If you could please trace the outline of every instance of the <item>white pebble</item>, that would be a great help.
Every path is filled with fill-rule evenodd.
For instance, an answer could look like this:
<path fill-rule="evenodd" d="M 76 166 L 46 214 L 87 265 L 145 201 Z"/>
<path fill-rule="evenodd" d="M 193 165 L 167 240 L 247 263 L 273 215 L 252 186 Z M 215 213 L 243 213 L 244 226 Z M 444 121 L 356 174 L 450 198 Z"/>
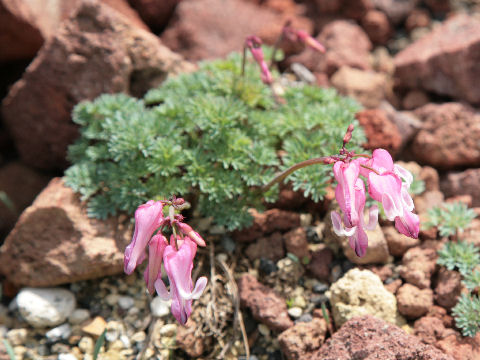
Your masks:
<path fill-rule="evenodd" d="M 259 324 L 258 327 L 259 332 L 264 336 L 267 337 L 270 335 L 270 329 L 264 324 Z"/>
<path fill-rule="evenodd" d="M 69 324 L 65 323 L 48 331 L 45 335 L 48 340 L 52 342 L 56 342 L 62 340 L 62 339 L 66 339 L 70 336 L 71 332 L 71 328 Z"/>
<path fill-rule="evenodd" d="M 171 301 L 165 301 L 161 299 L 161 298 L 157 296 L 151 301 L 150 306 L 151 312 L 154 317 L 164 317 L 170 314 L 170 309 Z"/>
<path fill-rule="evenodd" d="M 80 324 L 90 318 L 90 313 L 88 309 L 75 309 L 69 317 L 68 320 L 72 325 L 75 325 Z"/>
<path fill-rule="evenodd" d="M 299 318 L 302 314 L 303 310 L 299 307 L 293 307 L 289 309 L 288 308 L 288 313 L 291 317 L 295 318 Z"/>
<path fill-rule="evenodd" d="M 118 306 L 124 310 L 126 310 L 134 306 L 134 300 L 132 297 L 126 296 L 120 296 L 118 299 Z"/>
<path fill-rule="evenodd" d="M 12 346 L 16 346 L 24 344 L 26 340 L 28 334 L 27 329 L 23 328 L 19 329 L 13 329 L 7 332 L 6 335 L 7 340 L 9 341 Z"/>
<path fill-rule="evenodd" d="M 58 325 L 64 322 L 71 314 L 75 308 L 76 301 L 73 293 L 63 288 L 23 288 L 16 297 L 16 303 L 20 313 L 25 320 L 34 327 L 50 327 Z"/>
<path fill-rule="evenodd" d="M 77 360 L 77 357 L 75 355 L 68 353 L 61 353 L 63 354 L 59 354 L 57 359 L 60 360 Z"/>
<path fill-rule="evenodd" d="M 177 325 L 175 324 L 167 324 L 163 326 L 162 327 L 160 330 L 160 335 L 165 336 L 171 337 L 171 336 L 175 335 L 175 334 L 177 330 Z"/>

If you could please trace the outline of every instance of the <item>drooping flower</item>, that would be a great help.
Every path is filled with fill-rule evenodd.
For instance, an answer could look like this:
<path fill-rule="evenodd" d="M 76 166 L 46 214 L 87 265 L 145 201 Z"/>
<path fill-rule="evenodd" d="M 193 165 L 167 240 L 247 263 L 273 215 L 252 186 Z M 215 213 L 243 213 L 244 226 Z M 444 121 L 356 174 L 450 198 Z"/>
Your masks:
<path fill-rule="evenodd" d="M 337 180 L 338 184 L 335 190 L 335 197 L 344 215 L 346 226 L 350 228 L 356 226 L 359 220 L 359 215 L 355 206 L 355 198 L 356 194 L 355 187 L 360 171 L 359 166 L 357 162 L 350 162 L 346 163 L 342 161 L 337 161 L 334 165 L 333 170 L 336 181 Z"/>
<path fill-rule="evenodd" d="M 356 224 L 352 224 L 347 217 L 347 215 L 344 211 L 343 218 L 343 224 L 341 215 L 334 211 L 331 214 L 331 218 L 334 231 L 338 236 L 347 236 L 349 239 L 349 245 L 355 252 L 357 256 L 362 257 L 365 255 L 368 245 L 368 237 L 364 230 L 371 230 L 375 229 L 378 219 L 378 207 L 374 204 L 369 211 L 369 219 L 368 224 L 365 224 L 364 215 L 364 210 L 366 199 L 364 182 L 361 179 L 357 177 L 354 187 L 354 203 L 352 204 L 355 209 L 355 213 L 358 214 L 358 220 Z"/>
<path fill-rule="evenodd" d="M 252 35 L 248 36 L 245 42 L 245 47 L 249 49 L 258 65 L 260 66 L 262 83 L 269 85 L 273 82 L 273 79 L 267 64 L 264 58 L 262 47 L 261 49 L 262 40 L 256 36 Z"/>
<path fill-rule="evenodd" d="M 173 315 L 181 324 L 185 324 L 191 314 L 192 308 L 192 300 L 200 297 L 206 286 L 207 282 L 207 277 L 200 277 L 196 282 L 194 288 L 191 274 L 193 267 L 193 260 L 196 254 L 197 244 L 188 237 L 185 237 L 182 243 L 177 251 L 172 240 L 170 245 L 166 246 L 163 257 L 164 265 L 170 284 L 170 292 L 168 290 L 160 277 L 155 282 L 155 288 L 159 296 L 165 300 L 172 299 L 171 310 Z"/>
<path fill-rule="evenodd" d="M 126 247 L 124 257 L 124 273 L 131 274 L 137 266 L 145 260 L 145 250 L 153 234 L 158 227 L 163 218 L 163 202 L 150 200 L 146 203 L 138 207 L 135 213 L 135 228 L 133 237 L 131 243 Z"/>
<path fill-rule="evenodd" d="M 149 258 L 148 265 L 144 273 L 144 277 L 149 293 L 153 295 L 155 291 L 154 285 L 156 280 L 161 277 L 161 267 L 163 258 L 163 254 L 165 249 L 168 244 L 165 236 L 161 234 L 156 234 L 158 235 L 153 236 L 149 244 Z"/>
<path fill-rule="evenodd" d="M 283 29 L 283 33 L 285 37 L 294 42 L 300 42 L 311 48 L 316 51 L 323 53 L 327 52 L 326 51 L 325 47 L 317 40 L 311 36 L 305 31 L 296 29 L 291 26 L 291 21 L 288 21 L 285 25 Z"/>

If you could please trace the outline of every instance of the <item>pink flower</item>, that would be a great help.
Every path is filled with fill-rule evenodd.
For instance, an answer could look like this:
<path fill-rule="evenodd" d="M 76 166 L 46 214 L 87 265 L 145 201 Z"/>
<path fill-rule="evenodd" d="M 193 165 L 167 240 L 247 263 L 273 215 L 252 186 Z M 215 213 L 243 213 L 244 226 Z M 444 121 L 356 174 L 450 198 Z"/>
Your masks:
<path fill-rule="evenodd" d="M 350 228 L 356 226 L 359 220 L 359 215 L 355 206 L 355 199 L 356 193 L 354 186 L 356 185 L 360 170 L 358 162 L 350 162 L 346 163 L 342 161 L 337 161 L 334 165 L 333 170 L 336 181 L 337 180 L 338 184 L 335 190 L 335 197 L 344 215 L 345 222 L 346 226 Z"/>
<path fill-rule="evenodd" d="M 261 71 L 261 78 L 263 83 L 269 85 L 274 81 L 268 67 L 267 63 L 265 62 L 264 57 L 263 51 L 261 47 L 262 41 L 256 36 L 252 35 L 247 38 L 245 42 L 245 46 L 249 49 L 253 57 L 260 67 Z"/>
<path fill-rule="evenodd" d="M 178 221 L 177 225 L 182 233 L 187 236 L 191 239 L 199 246 L 205 247 L 207 245 L 206 244 L 203 238 L 196 232 L 187 224 Z"/>
<path fill-rule="evenodd" d="M 414 208 L 414 204 L 408 190 L 413 179 L 412 175 L 405 169 L 398 165 L 394 165 L 390 155 L 386 150 L 378 149 L 373 152 L 372 159 L 367 162 L 367 165 L 377 172 L 372 171 L 368 171 L 369 194 L 373 199 L 382 203 L 387 218 L 392 221 L 395 220 L 395 225 L 398 231 L 407 236 L 414 238 L 418 238 L 419 226 L 419 217 L 412 212 Z"/>
<path fill-rule="evenodd" d="M 138 207 L 135 213 L 135 231 L 131 243 L 125 248 L 124 263 L 124 273 L 131 274 L 137 266 L 145 260 L 145 249 L 155 230 L 159 227 L 160 223 L 163 219 L 163 205 L 159 200 L 158 202 L 151 200 L 146 203 Z"/>
<path fill-rule="evenodd" d="M 183 325 L 187 322 L 192 310 L 192 300 L 200 297 L 207 284 L 207 277 L 200 277 L 197 281 L 194 288 L 191 276 L 193 265 L 193 260 L 195 256 L 197 247 L 196 243 L 186 236 L 183 242 L 177 251 L 173 243 L 165 248 L 163 256 L 164 266 L 168 276 L 170 284 L 170 293 L 167 289 L 161 278 L 155 280 L 155 288 L 159 296 L 165 300 L 172 299 L 171 310 L 175 318 Z"/>
<path fill-rule="evenodd" d="M 344 211 L 343 223 L 340 215 L 336 212 L 332 212 L 331 216 L 334 232 L 339 236 L 345 236 L 349 237 L 349 242 L 350 246 L 355 252 L 357 256 L 362 257 L 365 255 L 368 245 L 368 238 L 364 229 L 369 230 L 373 230 L 376 226 L 378 219 L 378 207 L 375 205 L 370 208 L 369 213 L 369 223 L 365 225 L 364 214 L 363 215 L 366 199 L 364 182 L 361 179 L 357 178 L 354 187 L 354 203 L 352 204 L 356 214 L 358 214 L 358 221 L 356 224 L 352 224 L 347 217 L 347 215 Z"/>
<path fill-rule="evenodd" d="M 306 32 L 302 30 L 297 30 L 296 32 L 297 38 L 311 48 L 319 52 L 323 53 L 327 52 L 324 46 L 314 38 L 311 36 Z"/>
<path fill-rule="evenodd" d="M 167 245 L 167 240 L 165 236 L 161 234 L 156 234 L 158 235 L 153 236 L 149 244 L 149 260 L 148 265 L 144 273 L 144 278 L 147 285 L 148 292 L 153 295 L 155 291 L 154 284 L 157 279 L 161 277 L 161 267 L 163 255 L 165 249 Z"/>

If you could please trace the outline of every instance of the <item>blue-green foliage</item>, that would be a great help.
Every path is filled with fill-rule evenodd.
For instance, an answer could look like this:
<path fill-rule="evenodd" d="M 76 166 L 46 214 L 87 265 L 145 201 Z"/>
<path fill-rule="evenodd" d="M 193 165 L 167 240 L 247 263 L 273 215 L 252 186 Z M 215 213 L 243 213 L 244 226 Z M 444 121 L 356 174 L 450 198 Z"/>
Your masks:
<path fill-rule="evenodd" d="M 334 90 L 307 86 L 287 88 L 284 95 L 287 104 L 277 105 L 274 100 L 270 88 L 260 83 L 258 67 L 247 62 L 245 79 L 240 77 L 240 56 L 234 55 L 226 60 L 202 63 L 197 72 L 170 79 L 160 87 L 152 90 L 141 100 L 124 95 L 104 95 L 91 102 L 83 102 L 76 106 L 73 113 L 73 120 L 80 125 L 81 138 L 69 148 L 69 158 L 73 165 L 66 172 L 66 183 L 82 195 L 82 199 L 88 201 L 88 212 L 91 217 L 105 218 L 122 210 L 132 214 L 138 205 L 150 199 L 163 199 L 174 195 L 186 197 L 204 215 L 213 217 L 217 224 L 225 225 L 230 230 L 248 225 L 251 219 L 247 211 L 248 207 L 260 207 L 262 196 L 274 201 L 279 190 L 275 187 L 263 195 L 259 188 L 273 178 L 275 173 L 303 160 L 337 153 L 348 125 L 355 122 L 353 116 L 358 107 L 354 101 L 338 96 Z M 326 183 L 331 179 L 331 166 L 318 165 L 299 170 L 288 178 L 296 189 L 304 189 L 305 195 L 317 200 L 324 196 Z M 358 150 L 364 139 L 362 130 L 357 127 L 349 148 Z"/>
<path fill-rule="evenodd" d="M 480 249 L 471 243 L 461 241 L 457 242 L 450 242 L 452 241 L 446 243 L 442 249 L 438 251 L 439 256 L 437 263 L 444 266 L 449 270 L 458 269 L 461 274 L 464 275 L 470 273 L 476 266 L 480 264 Z"/>
<path fill-rule="evenodd" d="M 441 236 L 448 236 L 455 235 L 459 232 L 465 230 L 470 224 L 472 220 L 477 216 L 473 209 L 469 209 L 463 202 L 455 202 L 453 203 L 446 203 L 441 206 L 435 207 L 428 211 L 428 221 L 423 224 L 426 229 L 436 226 L 438 229 Z"/>
<path fill-rule="evenodd" d="M 474 337 L 479 330 L 480 332 L 480 299 L 478 295 L 462 294 L 459 299 L 458 303 L 452 309 L 452 313 L 455 319 L 456 326 L 462 330 L 462 335 L 467 336 Z"/>

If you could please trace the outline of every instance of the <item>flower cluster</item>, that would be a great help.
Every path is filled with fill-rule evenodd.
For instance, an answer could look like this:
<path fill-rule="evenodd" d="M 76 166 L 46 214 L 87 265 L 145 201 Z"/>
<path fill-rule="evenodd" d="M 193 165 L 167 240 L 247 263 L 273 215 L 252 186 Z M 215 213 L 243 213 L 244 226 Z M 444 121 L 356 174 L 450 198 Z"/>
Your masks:
<path fill-rule="evenodd" d="M 180 198 L 169 201 L 155 201 L 151 200 L 144 204 L 139 206 L 135 213 L 135 230 L 131 243 L 126 247 L 124 257 L 124 273 L 131 274 L 146 258 L 146 249 L 148 245 L 148 265 L 145 271 L 144 276 L 148 290 L 152 295 L 155 291 L 164 300 L 172 300 L 171 309 L 172 313 L 181 324 L 185 324 L 192 311 L 192 300 L 199 298 L 208 283 L 206 277 L 198 278 L 194 288 L 191 274 L 193 267 L 193 260 L 196 254 L 197 246 L 205 246 L 205 242 L 200 235 L 184 222 L 183 216 L 175 213 L 175 209 L 184 204 L 184 200 Z M 170 291 L 168 291 L 162 279 L 161 272 L 162 261 L 170 283 Z M 166 227 L 170 227 L 172 231 L 169 242 L 162 232 Z M 165 205 L 169 206 L 169 216 L 164 216 L 163 209 Z"/>
<path fill-rule="evenodd" d="M 371 198 L 381 203 L 388 220 L 395 221 L 395 227 L 401 234 L 417 239 L 419 231 L 419 216 L 413 213 L 414 204 L 408 190 L 413 180 L 412 174 L 402 167 L 394 163 L 389 153 L 383 149 L 375 149 L 371 157 L 364 155 L 359 156 L 348 152 L 343 148 L 341 152 L 342 157 L 331 157 L 330 161 L 334 163 L 333 169 L 335 178 L 338 184 L 335 190 L 335 195 L 343 216 L 336 212 L 330 213 L 335 233 L 340 236 L 348 236 L 350 245 L 360 257 L 365 255 L 368 244 L 368 239 L 364 229 L 373 230 L 378 220 L 378 207 L 374 204 L 369 211 L 369 222 L 365 225 L 364 210 L 366 199 L 366 195 L 364 182 L 360 176 L 366 177 L 368 187 L 368 192 Z"/>

